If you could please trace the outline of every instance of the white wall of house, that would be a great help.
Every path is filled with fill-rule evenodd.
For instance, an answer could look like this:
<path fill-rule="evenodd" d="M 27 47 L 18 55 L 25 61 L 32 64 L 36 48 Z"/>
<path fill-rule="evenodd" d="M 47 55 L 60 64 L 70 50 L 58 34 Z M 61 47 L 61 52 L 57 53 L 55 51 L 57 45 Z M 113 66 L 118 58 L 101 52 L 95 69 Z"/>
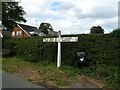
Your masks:
<path fill-rule="evenodd" d="M 41 32 L 40 34 L 39 32 L 39 36 L 45 36 L 45 34 Z"/>
<path fill-rule="evenodd" d="M 38 32 L 31 31 L 33 32 L 28 32 L 32 35 L 37 34 L 39 36 L 44 36 L 46 35 L 42 32 L 38 33 Z"/>
<path fill-rule="evenodd" d="M 34 34 L 36 33 L 32 31 L 33 32 L 28 32 L 33 35 Z"/>

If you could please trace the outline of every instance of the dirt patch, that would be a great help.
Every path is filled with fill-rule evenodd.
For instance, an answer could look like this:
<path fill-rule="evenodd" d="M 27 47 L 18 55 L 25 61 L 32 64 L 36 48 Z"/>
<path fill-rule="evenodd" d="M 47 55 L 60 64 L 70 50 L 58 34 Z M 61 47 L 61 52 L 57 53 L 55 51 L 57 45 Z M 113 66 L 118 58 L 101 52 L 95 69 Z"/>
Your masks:
<path fill-rule="evenodd" d="M 84 80 L 85 81 L 91 83 L 100 88 L 104 88 L 106 86 L 101 82 L 99 81 L 89 77 L 87 77 L 83 75 L 82 77 Z"/>
<path fill-rule="evenodd" d="M 34 70 L 29 68 L 29 69 L 27 68 L 25 69 L 23 69 L 16 73 L 15 74 L 19 76 L 24 78 L 25 79 L 26 79 L 31 82 L 37 85 L 38 85 L 49 88 L 61 88 L 59 87 L 64 88 L 62 87 L 67 88 L 103 88 L 104 86 L 104 85 L 97 81 L 95 81 L 95 80 L 85 76 L 80 76 L 80 75 L 73 77 L 75 78 L 69 79 L 69 77 L 66 77 L 61 75 L 60 74 L 61 78 L 57 77 L 59 78 L 54 78 L 52 74 L 51 72 L 51 74 L 52 76 L 48 75 L 47 72 L 39 71 Z M 44 76 L 47 75 L 47 77 L 43 77 L 44 74 Z M 65 85 L 61 85 L 62 84 L 67 84 Z M 49 76 L 49 80 L 48 78 Z M 57 85 L 58 83 L 59 85 Z"/>
<path fill-rule="evenodd" d="M 15 74 L 22 77 L 27 79 L 27 78 L 32 76 L 37 75 L 38 72 L 34 70 L 30 69 L 21 69 L 19 72 L 15 73 L 13 74 Z"/>
<path fill-rule="evenodd" d="M 31 82 L 33 83 L 40 86 L 44 86 L 46 88 L 59 88 L 53 85 L 49 85 L 48 83 L 44 82 Z"/>

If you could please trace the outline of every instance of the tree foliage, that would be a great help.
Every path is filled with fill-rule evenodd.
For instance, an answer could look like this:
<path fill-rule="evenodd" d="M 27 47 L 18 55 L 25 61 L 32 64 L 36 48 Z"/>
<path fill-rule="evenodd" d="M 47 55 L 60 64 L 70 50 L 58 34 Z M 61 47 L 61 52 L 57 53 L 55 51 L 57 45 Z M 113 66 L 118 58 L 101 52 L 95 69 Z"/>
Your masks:
<path fill-rule="evenodd" d="M 101 26 L 94 26 L 90 28 L 90 33 L 95 34 L 101 33 L 104 34 L 104 28 L 103 30 Z"/>
<path fill-rule="evenodd" d="M 120 28 L 114 30 L 110 33 L 114 36 L 120 38 Z"/>
<path fill-rule="evenodd" d="M 2 19 L 2 2 L 0 0 L 0 23 Z"/>
<path fill-rule="evenodd" d="M 22 16 L 26 14 L 26 13 L 23 9 L 23 7 L 18 5 L 18 2 L 2 2 L 2 24 L 5 25 L 3 26 L 7 28 L 7 30 L 11 31 L 13 27 L 15 24 L 15 22 L 22 22 L 20 21 L 25 22 L 26 22 L 25 18 Z"/>
<path fill-rule="evenodd" d="M 48 30 L 54 31 L 53 30 L 52 25 L 49 23 L 44 23 L 44 22 L 40 24 L 39 28 L 44 34 L 48 34 Z"/>

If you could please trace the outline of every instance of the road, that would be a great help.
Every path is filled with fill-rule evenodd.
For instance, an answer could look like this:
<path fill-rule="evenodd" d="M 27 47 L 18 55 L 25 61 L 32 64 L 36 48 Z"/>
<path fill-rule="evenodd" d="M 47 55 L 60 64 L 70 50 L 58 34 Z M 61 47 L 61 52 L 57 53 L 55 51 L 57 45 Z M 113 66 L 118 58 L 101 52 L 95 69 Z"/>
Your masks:
<path fill-rule="evenodd" d="M 2 75 L 2 88 L 44 88 L 41 86 L 39 86 L 32 84 L 29 82 L 25 80 L 20 77 L 10 74 L 3 72 Z"/>
<path fill-rule="evenodd" d="M 24 79 L 15 75 L 11 74 L 10 74 L 3 72 L 2 75 L 2 86 L 3 90 L 4 90 L 5 87 L 6 88 L 13 88 L 13 89 L 14 90 L 14 88 L 31 88 L 29 89 L 32 90 L 33 89 L 34 90 L 35 87 L 36 89 L 37 90 L 41 89 L 39 88 L 44 88 L 48 90 L 50 89 L 46 87 L 47 88 L 44 87 L 32 84 Z M 94 85 L 91 83 L 87 81 L 86 82 L 80 83 L 73 82 L 69 82 L 71 86 L 70 88 L 89 88 L 87 89 L 91 88 L 94 88 L 96 90 L 103 90 L 98 87 L 99 86 Z M 7 89 L 5 89 L 5 90 L 9 90 Z"/>

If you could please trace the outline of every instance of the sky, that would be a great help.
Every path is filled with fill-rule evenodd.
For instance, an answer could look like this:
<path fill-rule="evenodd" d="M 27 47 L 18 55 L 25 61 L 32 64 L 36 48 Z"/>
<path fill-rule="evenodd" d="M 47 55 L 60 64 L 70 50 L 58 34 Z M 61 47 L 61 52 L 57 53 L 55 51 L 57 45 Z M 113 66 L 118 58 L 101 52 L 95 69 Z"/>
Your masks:
<path fill-rule="evenodd" d="M 119 0 L 17 0 L 15 1 L 20 1 L 19 5 L 21 5 L 24 9 L 24 10 L 27 14 L 23 17 L 25 17 L 27 21 L 25 24 L 39 27 L 39 26 L 42 22 L 46 22 L 51 24 L 55 32 L 61 30 L 62 34 L 75 34 L 90 33 L 90 28 L 93 26 L 101 26 L 105 31 L 105 33 L 108 33 L 112 31 L 118 27 L 118 4 Z"/>

